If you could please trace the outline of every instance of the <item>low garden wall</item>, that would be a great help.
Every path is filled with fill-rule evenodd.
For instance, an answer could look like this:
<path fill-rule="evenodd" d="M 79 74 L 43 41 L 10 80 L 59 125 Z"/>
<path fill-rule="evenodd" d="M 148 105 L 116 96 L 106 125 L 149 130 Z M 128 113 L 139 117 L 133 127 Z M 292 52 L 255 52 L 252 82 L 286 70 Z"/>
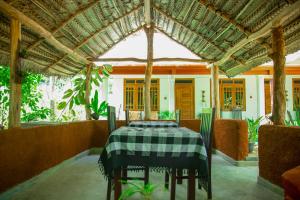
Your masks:
<path fill-rule="evenodd" d="M 281 175 L 286 171 L 300 165 L 300 127 L 288 127 L 269 125 L 264 125 L 260 127 L 259 132 L 259 176 L 279 186 L 282 186 L 281 181 Z"/>
<path fill-rule="evenodd" d="M 220 119 L 215 121 L 214 131 L 213 146 L 216 149 L 220 151 L 235 160 L 240 161 L 238 160 L 243 160 L 247 157 L 248 153 L 248 138 L 247 121 L 243 120 Z"/>
<path fill-rule="evenodd" d="M 65 123 L 67 124 L 43 126 L 26 128 L 16 128 L 0 131 L 0 193 L 15 185 L 24 181 L 40 173 L 45 170 L 50 168 L 65 160 L 93 147 L 101 147 L 105 145 L 108 136 L 107 125 L 107 121 L 80 121 L 82 122 Z M 182 120 L 182 126 L 185 126 L 198 132 L 200 124 L 199 120 Z M 117 121 L 117 126 L 119 127 L 125 124 L 125 121 Z"/>

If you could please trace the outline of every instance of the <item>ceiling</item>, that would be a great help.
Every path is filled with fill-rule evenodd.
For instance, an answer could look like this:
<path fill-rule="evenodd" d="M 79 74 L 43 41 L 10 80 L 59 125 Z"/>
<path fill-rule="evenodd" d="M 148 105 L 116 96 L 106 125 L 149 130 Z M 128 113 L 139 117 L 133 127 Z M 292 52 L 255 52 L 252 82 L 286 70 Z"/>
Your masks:
<path fill-rule="evenodd" d="M 49 33 L 51 37 L 46 37 L 29 23 L 23 20 L 21 45 L 22 55 L 22 69 L 38 71 L 44 73 L 65 76 L 75 75 L 83 69 L 88 61 L 92 61 L 102 55 L 130 35 L 142 29 L 145 25 L 144 0 L 29 0 L 0 0 L 0 64 L 9 65 L 10 18 L 12 14 L 3 9 L 8 7 L 15 12 L 23 14 L 28 18 L 36 23 Z M 221 71 L 231 77 L 271 60 L 268 56 L 271 48 L 271 29 L 280 20 L 283 26 L 287 54 L 292 53 L 300 49 L 300 1 L 287 0 L 167 0 L 152 0 L 151 5 L 151 18 L 155 28 L 174 41 L 182 45 L 200 57 L 218 65 Z M 56 46 L 54 40 L 61 44 Z M 181 55 L 173 55 L 177 58 Z M 83 59 L 75 59 L 79 57 Z"/>

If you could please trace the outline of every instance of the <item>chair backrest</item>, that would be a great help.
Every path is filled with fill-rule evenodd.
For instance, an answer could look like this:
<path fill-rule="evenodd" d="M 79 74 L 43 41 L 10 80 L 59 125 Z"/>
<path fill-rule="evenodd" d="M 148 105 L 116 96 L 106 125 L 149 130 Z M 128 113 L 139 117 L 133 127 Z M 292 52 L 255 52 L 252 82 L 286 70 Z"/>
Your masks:
<path fill-rule="evenodd" d="M 288 109 L 287 111 L 288 117 L 291 124 L 294 124 L 294 120 L 293 119 L 290 111 Z"/>
<path fill-rule="evenodd" d="M 112 106 L 108 106 L 107 109 L 107 116 L 108 116 L 107 120 L 108 124 L 108 128 L 109 134 L 116 129 L 116 111 L 115 107 Z"/>
<path fill-rule="evenodd" d="M 125 110 L 125 114 L 126 126 L 128 126 L 130 122 L 129 110 L 127 107 Z"/>
<path fill-rule="evenodd" d="M 178 127 L 180 127 L 181 113 L 181 112 L 178 108 L 175 113 L 175 116 L 176 122 L 178 125 Z"/>
<path fill-rule="evenodd" d="M 233 108 L 232 111 L 232 119 L 234 119 L 241 120 L 242 118 L 242 112 L 241 108 Z"/>
<path fill-rule="evenodd" d="M 209 167 L 211 166 L 211 162 L 212 146 L 212 138 L 214 126 L 215 114 L 215 108 L 212 108 L 212 111 L 209 113 L 202 113 L 200 117 L 201 121 L 200 129 L 200 133 L 204 141 L 204 142 L 208 157 L 208 161 Z"/>

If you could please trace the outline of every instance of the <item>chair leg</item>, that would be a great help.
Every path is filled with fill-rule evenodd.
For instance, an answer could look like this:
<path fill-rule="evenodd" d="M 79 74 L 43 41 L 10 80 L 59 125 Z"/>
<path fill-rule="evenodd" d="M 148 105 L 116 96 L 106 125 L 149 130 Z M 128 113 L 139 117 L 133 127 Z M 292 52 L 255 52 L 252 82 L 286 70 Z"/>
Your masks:
<path fill-rule="evenodd" d="M 177 184 L 182 184 L 183 182 L 182 178 L 181 178 L 183 175 L 183 170 L 181 169 L 177 169 L 177 176 L 178 176 L 177 180 Z"/>
<path fill-rule="evenodd" d="M 207 197 L 209 200 L 212 199 L 212 191 L 211 182 L 211 178 L 209 178 L 208 182 L 208 186 Z"/>
<path fill-rule="evenodd" d="M 114 200 L 118 200 L 121 193 L 122 187 L 122 185 L 120 181 L 121 179 L 121 169 L 115 169 L 114 172 L 115 172 L 114 175 Z"/>
<path fill-rule="evenodd" d="M 111 182 L 111 178 L 109 176 L 108 180 L 107 191 L 107 195 L 106 200 L 110 200 L 111 196 L 111 189 L 112 185 Z"/>
<path fill-rule="evenodd" d="M 172 168 L 171 173 L 171 188 L 170 193 L 171 191 L 170 198 L 171 200 L 175 200 L 176 190 L 176 169 L 174 168 Z"/>
<path fill-rule="evenodd" d="M 169 173 L 166 169 L 165 174 L 165 188 L 168 189 L 169 187 Z"/>
<path fill-rule="evenodd" d="M 190 200 L 195 200 L 195 170 L 188 170 L 188 188 L 187 199 Z"/>
<path fill-rule="evenodd" d="M 126 184 L 127 182 L 128 172 L 127 174 L 128 170 L 127 172 L 127 167 L 124 167 L 122 170 L 122 181 L 123 179 L 122 184 Z"/>
<path fill-rule="evenodd" d="M 200 178 L 198 178 L 198 189 L 201 190 L 202 188 Z"/>
<path fill-rule="evenodd" d="M 145 185 L 147 185 L 149 182 L 149 167 L 145 167 L 144 173 L 145 173 L 144 177 L 145 175 L 144 184 Z"/>

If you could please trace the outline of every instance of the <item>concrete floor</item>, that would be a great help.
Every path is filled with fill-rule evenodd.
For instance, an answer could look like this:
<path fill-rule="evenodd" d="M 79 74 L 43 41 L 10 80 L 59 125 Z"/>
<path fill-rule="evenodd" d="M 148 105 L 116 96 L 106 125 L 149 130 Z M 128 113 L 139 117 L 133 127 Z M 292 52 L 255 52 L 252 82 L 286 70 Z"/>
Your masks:
<path fill-rule="evenodd" d="M 85 156 L 75 161 L 60 168 L 46 177 L 35 181 L 28 187 L 12 194 L 9 199 L 14 200 L 105 200 L 107 184 L 103 176 L 100 172 L 97 164 L 98 156 Z M 213 199 L 228 200 L 270 200 L 284 199 L 282 197 L 256 184 L 258 171 L 257 167 L 237 167 L 231 165 L 218 156 L 213 156 L 213 170 L 212 172 L 213 178 L 212 182 L 213 186 Z M 153 200 L 169 200 L 169 191 L 163 189 L 163 184 L 164 174 L 152 173 L 151 172 L 150 181 L 158 185 L 158 187 L 153 195 Z M 177 185 L 176 192 L 176 199 L 180 200 L 186 199 L 186 185 L 185 181 L 183 185 Z M 196 199 L 206 199 L 206 192 L 196 189 Z M 130 199 L 142 199 L 140 195 L 136 195 Z"/>

